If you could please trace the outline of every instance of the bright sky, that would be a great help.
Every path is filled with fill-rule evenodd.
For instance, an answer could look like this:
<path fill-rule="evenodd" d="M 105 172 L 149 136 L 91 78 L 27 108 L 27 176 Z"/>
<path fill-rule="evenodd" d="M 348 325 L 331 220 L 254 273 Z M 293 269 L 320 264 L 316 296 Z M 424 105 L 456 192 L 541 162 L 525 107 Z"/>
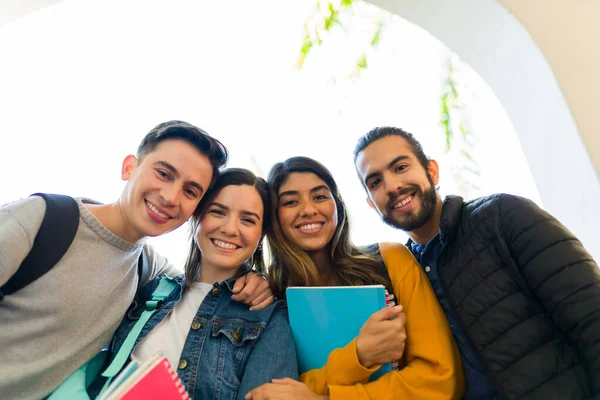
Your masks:
<path fill-rule="evenodd" d="M 303 71 L 295 69 L 305 21 L 316 1 L 233 1 L 66 0 L 0 28 L 0 167 L 4 174 L 0 205 L 39 191 L 89 197 L 104 202 L 116 201 L 124 185 L 120 178 L 121 163 L 126 154 L 134 153 L 140 140 L 155 124 L 175 118 L 195 123 L 222 141 L 231 150 L 230 166 L 249 168 L 265 176 L 272 164 L 298 154 L 313 157 L 328 166 L 336 178 L 352 215 L 354 242 L 364 244 L 385 240 L 405 242 L 407 236 L 382 224 L 368 205 L 352 164 L 352 150 L 358 137 L 374 126 L 395 125 L 413 132 L 424 146 L 427 153 L 441 162 L 441 192 L 447 194 L 455 191 L 452 166 L 455 160 L 443 157 L 444 136 L 438 122 L 442 72 L 449 50 L 425 31 L 395 16 L 387 15 L 380 45 L 369 53 L 369 69 L 358 79 L 347 78 L 373 23 L 373 18 L 383 13 L 371 5 L 359 4 L 353 26 L 326 36 L 326 46 L 311 53 Z M 511 124 L 491 89 L 465 65 L 459 78 L 468 89 L 460 92 L 467 102 L 473 128 L 479 139 L 476 150 L 481 176 L 481 194 L 506 192 L 529 197 L 541 205 L 537 190 Z M 182 265 L 187 251 L 187 230 L 181 229 L 163 237 L 151 239 L 151 243 L 176 264 Z"/>

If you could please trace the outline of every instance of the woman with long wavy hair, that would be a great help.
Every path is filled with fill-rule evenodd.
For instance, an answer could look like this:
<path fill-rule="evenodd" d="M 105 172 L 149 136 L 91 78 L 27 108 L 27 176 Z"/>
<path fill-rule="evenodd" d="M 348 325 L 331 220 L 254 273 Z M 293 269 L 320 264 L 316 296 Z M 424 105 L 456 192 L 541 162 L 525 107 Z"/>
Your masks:
<path fill-rule="evenodd" d="M 246 399 L 294 398 L 371 399 L 459 399 L 464 391 L 464 379 L 459 355 L 446 319 L 426 277 L 409 251 L 402 244 L 378 243 L 362 249 L 352 244 L 347 210 L 332 175 L 321 163 L 306 157 L 294 157 L 273 166 L 268 177 L 272 202 L 272 226 L 267 232 L 269 247 L 272 260 L 269 275 L 275 295 L 284 299 L 286 288 L 292 286 L 345 286 L 383 284 L 395 296 L 400 306 L 385 308 L 373 314 L 362 327 L 358 336 L 343 348 L 332 351 L 325 366 L 302 374 L 299 382 L 292 379 L 275 380 L 250 392 Z M 396 361 L 400 367 L 372 382 L 368 382 L 370 375 L 382 365 Z"/>

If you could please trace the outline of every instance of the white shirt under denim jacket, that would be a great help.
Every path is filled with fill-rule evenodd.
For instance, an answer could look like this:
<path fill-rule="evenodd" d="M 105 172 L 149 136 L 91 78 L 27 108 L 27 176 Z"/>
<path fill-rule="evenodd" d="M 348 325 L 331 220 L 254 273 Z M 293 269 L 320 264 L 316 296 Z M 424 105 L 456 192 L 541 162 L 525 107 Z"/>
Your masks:
<path fill-rule="evenodd" d="M 232 278 L 220 283 L 215 283 L 202 302 L 191 323 L 178 365 L 174 365 L 181 380 L 192 399 L 243 399 L 247 392 L 275 378 L 289 377 L 298 380 L 296 354 L 285 302 L 278 300 L 263 310 L 248 310 L 249 306 L 231 299 L 233 286 L 236 281 Z M 116 354 L 143 311 L 146 301 L 152 299 L 152 293 L 161 279 L 157 278 L 142 288 L 136 296 L 133 304 L 117 330 L 110 346 L 111 358 Z M 157 311 L 146 324 L 136 342 L 136 346 L 166 317 L 181 298 L 186 285 L 182 274 L 173 278 L 179 285 L 164 301 Z"/>

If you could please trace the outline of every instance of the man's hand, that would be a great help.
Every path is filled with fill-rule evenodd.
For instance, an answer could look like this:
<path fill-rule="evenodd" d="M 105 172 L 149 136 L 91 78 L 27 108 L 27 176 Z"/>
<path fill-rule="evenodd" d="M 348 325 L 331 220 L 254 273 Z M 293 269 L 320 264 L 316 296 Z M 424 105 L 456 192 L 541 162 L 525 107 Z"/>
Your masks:
<path fill-rule="evenodd" d="M 404 351 L 406 337 L 406 333 L 404 327 L 406 319 L 406 315 L 402 312 L 402 305 L 391 307 L 386 307 L 370 316 L 361 329 L 356 343 L 359 362 L 366 368 L 370 368 L 375 365 L 382 364 L 394 361 L 400 360 Z"/>
<path fill-rule="evenodd" d="M 263 309 L 273 303 L 274 299 L 274 295 L 267 280 L 257 273 L 251 272 L 237 279 L 232 290 L 234 294 L 231 299 L 251 306 L 249 310 L 258 310 Z"/>
<path fill-rule="evenodd" d="M 271 383 L 264 384 L 259 387 L 252 390 L 245 396 L 245 400 L 272 400 L 287 399 L 306 400 L 322 400 L 329 399 L 329 397 L 316 394 L 305 385 L 305 384 L 290 378 L 285 378 L 281 379 L 273 379 Z"/>

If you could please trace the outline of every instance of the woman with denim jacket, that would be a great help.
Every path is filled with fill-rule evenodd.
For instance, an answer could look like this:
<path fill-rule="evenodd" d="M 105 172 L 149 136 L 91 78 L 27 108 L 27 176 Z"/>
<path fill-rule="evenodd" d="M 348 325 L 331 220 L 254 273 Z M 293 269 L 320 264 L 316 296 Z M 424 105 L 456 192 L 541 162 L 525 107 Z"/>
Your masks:
<path fill-rule="evenodd" d="M 268 187 L 265 181 L 247 170 L 231 168 L 224 170 L 191 220 L 192 244 L 185 267 L 185 275 L 172 278 L 178 285 L 144 327 L 136 342 L 132 357 L 142 362 L 160 351 L 177 370 L 178 375 L 190 396 L 195 399 L 240 399 L 252 389 L 276 378 L 297 377 L 296 355 L 284 303 L 278 300 L 263 310 L 249 310 L 248 305 L 231 300 L 234 281 L 252 269 L 263 273 L 262 240 L 264 231 L 270 224 L 270 204 Z M 144 309 L 140 306 L 150 299 L 159 282 L 157 277 L 139 291 L 132 308 L 121 323 L 111 344 L 111 353 L 115 355 Z"/>
<path fill-rule="evenodd" d="M 425 275 L 410 252 L 403 245 L 394 243 L 380 243 L 365 249 L 358 249 L 350 240 L 348 213 L 332 175 L 323 164 L 306 157 L 293 157 L 272 167 L 268 179 L 272 202 L 272 228 L 267 234 L 273 263 L 269 272 L 275 295 L 283 299 L 288 286 L 344 286 L 381 284 L 396 296 L 399 306 L 385 308 L 373 314 L 363 325 L 358 335 L 344 347 L 332 351 L 324 367 L 304 372 L 299 382 L 293 379 L 276 380 L 251 391 L 245 398 L 254 400 L 277 399 L 330 399 L 334 400 L 363 399 L 457 400 L 461 398 L 465 387 L 460 357 L 446 318 Z M 383 363 L 398 362 L 398 368 L 369 383 L 369 378 Z"/>

